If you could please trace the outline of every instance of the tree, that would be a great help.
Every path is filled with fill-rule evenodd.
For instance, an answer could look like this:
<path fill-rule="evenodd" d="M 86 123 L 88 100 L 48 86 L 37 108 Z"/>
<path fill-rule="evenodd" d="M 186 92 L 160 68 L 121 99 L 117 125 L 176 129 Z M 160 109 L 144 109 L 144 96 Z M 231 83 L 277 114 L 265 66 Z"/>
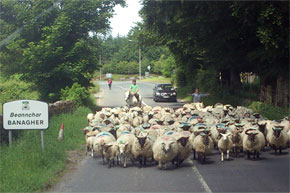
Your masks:
<path fill-rule="evenodd" d="M 8 43 L 5 47 L 1 48 L 1 68 L 6 76 L 16 73 L 22 73 L 25 80 L 35 83 L 37 89 L 41 94 L 41 99 L 46 100 L 56 100 L 59 96 L 59 91 L 67 86 L 70 87 L 77 82 L 84 87 L 88 86 L 93 72 L 99 65 L 98 61 L 100 50 L 100 45 L 96 44 L 98 36 L 90 37 L 89 32 L 96 34 L 106 33 L 109 29 L 109 18 L 112 17 L 114 6 L 118 4 L 124 5 L 124 0 L 88 0 L 84 1 L 74 0 L 68 0 L 58 1 L 59 3 L 53 4 L 53 1 L 45 1 L 37 0 L 33 1 L 21 1 L 23 7 L 28 7 L 29 11 L 19 7 L 18 1 L 11 3 L 7 1 L 0 2 L 3 8 L 5 17 L 0 19 L 5 27 L 10 21 L 9 12 L 12 11 L 14 15 L 22 15 L 23 20 L 19 23 L 25 24 L 22 31 L 14 41 Z M 14 18 L 15 23 L 11 26 L 20 26 Z M 28 35 L 32 32 L 36 32 L 32 34 L 35 39 Z M 56 98 L 48 98 L 53 95 Z M 16 55 L 16 60 L 12 57 Z"/>

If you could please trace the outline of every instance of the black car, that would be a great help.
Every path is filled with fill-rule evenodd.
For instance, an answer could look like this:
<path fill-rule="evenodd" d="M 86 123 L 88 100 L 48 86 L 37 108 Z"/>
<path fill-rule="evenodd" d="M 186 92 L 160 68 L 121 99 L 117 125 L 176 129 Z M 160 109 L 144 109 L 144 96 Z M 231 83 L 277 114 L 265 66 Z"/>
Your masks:
<path fill-rule="evenodd" d="M 153 90 L 153 99 L 155 102 L 160 101 L 170 101 L 177 102 L 177 96 L 175 88 L 171 85 L 173 84 L 156 84 Z"/>

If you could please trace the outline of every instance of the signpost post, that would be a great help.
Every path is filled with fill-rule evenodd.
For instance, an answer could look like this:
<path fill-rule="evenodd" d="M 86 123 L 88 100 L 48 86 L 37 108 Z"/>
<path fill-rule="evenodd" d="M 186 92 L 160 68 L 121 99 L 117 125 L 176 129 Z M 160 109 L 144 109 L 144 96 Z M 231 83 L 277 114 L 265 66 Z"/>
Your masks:
<path fill-rule="evenodd" d="M 44 149 L 44 130 L 48 128 L 49 124 L 48 113 L 49 115 L 48 108 L 48 104 L 44 102 L 31 100 L 18 100 L 16 101 L 9 102 L 3 104 L 3 125 L 4 129 L 9 130 L 9 146 L 11 146 L 12 142 L 12 130 L 16 130 L 39 129 L 41 130 L 41 141 L 42 149 Z"/>

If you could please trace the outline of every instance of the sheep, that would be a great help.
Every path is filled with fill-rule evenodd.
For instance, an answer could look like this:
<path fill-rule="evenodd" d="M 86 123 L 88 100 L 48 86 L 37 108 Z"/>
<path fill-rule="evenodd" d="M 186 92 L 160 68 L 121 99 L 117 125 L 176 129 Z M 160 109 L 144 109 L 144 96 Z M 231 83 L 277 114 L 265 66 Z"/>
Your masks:
<path fill-rule="evenodd" d="M 88 113 L 87 116 L 88 123 L 90 123 L 94 118 L 94 114 L 92 113 Z"/>
<path fill-rule="evenodd" d="M 204 132 L 199 132 L 200 134 L 195 137 L 192 145 L 193 147 L 193 155 L 195 160 L 196 158 L 195 153 L 199 154 L 198 155 L 198 160 L 203 162 L 204 164 L 206 157 L 206 155 L 210 154 L 213 149 L 213 142 L 210 136 L 211 134 L 208 132 L 210 131 L 202 131 Z"/>
<path fill-rule="evenodd" d="M 191 134 L 189 131 L 184 131 L 179 133 L 180 134 L 177 138 L 178 150 L 178 154 L 175 160 L 176 161 L 176 165 L 177 167 L 180 166 L 181 163 L 190 156 L 192 148 L 192 144 L 190 143 L 189 138 Z"/>
<path fill-rule="evenodd" d="M 243 150 L 247 152 L 248 159 L 252 158 L 251 157 L 251 153 L 253 153 L 253 159 L 257 158 L 255 157 L 259 158 L 259 153 L 263 146 L 264 148 L 265 144 L 265 140 L 264 136 L 261 132 L 256 129 L 248 129 L 245 131 L 245 135 L 243 138 Z M 253 132 L 250 132 L 251 131 Z"/>
<path fill-rule="evenodd" d="M 287 133 L 288 139 L 288 149 L 290 146 L 290 131 L 289 129 Z"/>
<path fill-rule="evenodd" d="M 116 140 L 114 136 L 111 133 L 104 131 L 102 132 L 101 132 L 94 138 L 93 145 L 93 151 L 102 156 L 103 162 L 104 165 L 104 158 L 103 149 L 105 144 L 109 144 L 108 143 Z"/>
<path fill-rule="evenodd" d="M 123 167 L 126 168 L 127 166 L 127 160 L 131 155 L 131 151 L 133 143 L 135 139 L 135 136 L 133 134 L 129 133 L 123 133 L 117 140 L 119 148 L 120 156 L 120 157 L 123 161 Z"/>
<path fill-rule="evenodd" d="M 158 162 L 158 165 L 159 169 L 162 169 L 163 164 L 165 169 L 167 168 L 167 164 L 168 162 L 173 160 L 178 154 L 178 146 L 177 142 L 175 138 L 170 136 L 162 136 L 158 137 L 153 145 L 152 151 L 153 149 L 153 155 L 154 159 Z"/>
<path fill-rule="evenodd" d="M 139 134 L 134 140 L 131 151 L 132 151 L 132 156 L 133 154 L 134 158 L 139 160 L 139 167 L 140 169 L 143 165 L 146 166 L 146 162 L 149 157 L 151 160 L 153 155 L 152 148 L 153 143 L 151 139 L 147 137 L 149 133 L 145 132 L 140 132 Z"/>
<path fill-rule="evenodd" d="M 277 148 L 279 148 L 280 155 L 282 152 L 282 148 L 286 147 L 287 146 L 288 138 L 287 133 L 283 131 L 284 129 L 284 127 L 282 126 L 277 126 L 273 128 L 269 131 L 267 135 L 267 140 L 271 147 L 275 150 L 275 155 L 277 152 Z"/>
<path fill-rule="evenodd" d="M 117 157 L 117 164 L 119 164 L 119 153 L 120 155 L 119 150 L 118 143 L 115 141 L 111 141 L 113 142 L 110 142 L 104 145 L 103 149 L 103 153 L 104 157 L 109 161 L 108 169 L 109 168 L 113 165 L 112 164 L 114 165 L 114 158 Z"/>
<path fill-rule="evenodd" d="M 232 138 L 231 139 L 233 144 L 233 148 L 232 149 L 235 157 L 239 157 L 239 154 L 242 150 L 242 139 L 241 134 L 242 130 L 234 130 L 232 134 Z"/>
<path fill-rule="evenodd" d="M 222 137 L 221 138 L 218 142 L 218 148 L 221 154 L 221 160 L 223 163 L 224 159 L 224 152 L 228 153 L 227 154 L 227 159 L 229 159 L 229 154 L 232 149 L 233 145 L 233 143 L 230 137 L 231 133 L 227 133 L 225 134 L 221 133 Z"/>
<path fill-rule="evenodd" d="M 90 151 L 91 151 L 91 155 L 93 158 L 93 143 L 95 138 L 97 134 L 97 132 L 95 131 L 90 131 L 86 133 L 85 138 L 86 144 L 85 155 L 87 155 L 87 152 Z"/>

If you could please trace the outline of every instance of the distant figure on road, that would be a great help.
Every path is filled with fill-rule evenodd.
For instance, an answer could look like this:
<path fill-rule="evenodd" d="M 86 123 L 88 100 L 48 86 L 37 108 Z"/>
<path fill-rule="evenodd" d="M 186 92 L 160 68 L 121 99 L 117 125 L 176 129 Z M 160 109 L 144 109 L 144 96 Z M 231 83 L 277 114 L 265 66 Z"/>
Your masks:
<path fill-rule="evenodd" d="M 201 102 L 201 97 L 207 96 L 210 94 L 203 94 L 199 93 L 199 89 L 197 88 L 196 87 L 195 91 L 196 92 L 189 95 L 193 97 L 193 103 L 196 103 Z"/>
<path fill-rule="evenodd" d="M 108 80 L 108 84 L 110 91 L 111 89 L 112 83 L 112 79 L 110 77 Z"/>
<path fill-rule="evenodd" d="M 136 98 L 138 102 L 139 100 L 139 96 L 138 91 L 139 93 L 139 87 L 136 83 L 136 79 L 133 79 L 132 82 L 132 84 L 129 89 L 129 93 L 130 97 L 133 96 L 137 97 Z"/>

